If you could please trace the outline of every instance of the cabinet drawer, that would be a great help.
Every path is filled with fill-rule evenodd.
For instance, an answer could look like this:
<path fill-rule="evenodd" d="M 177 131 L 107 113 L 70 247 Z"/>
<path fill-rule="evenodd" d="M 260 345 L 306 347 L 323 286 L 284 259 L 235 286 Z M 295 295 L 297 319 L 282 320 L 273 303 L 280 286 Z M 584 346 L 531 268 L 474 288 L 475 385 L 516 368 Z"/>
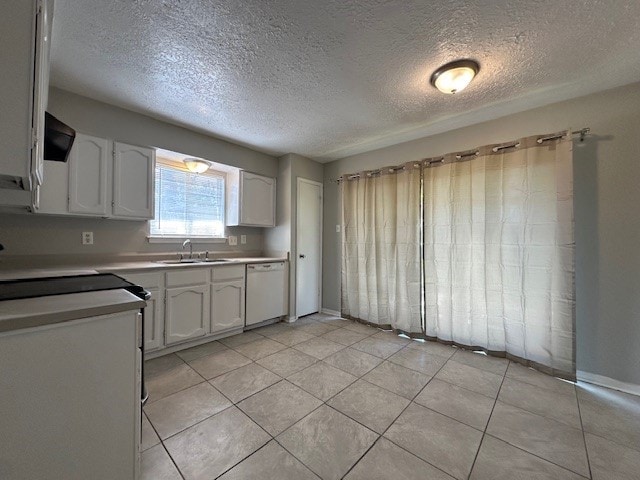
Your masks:
<path fill-rule="evenodd" d="M 245 271 L 245 264 L 241 265 L 233 265 L 217 266 L 213 267 L 212 280 L 215 284 L 215 282 L 224 281 L 232 279 L 239 279 L 244 277 Z"/>
<path fill-rule="evenodd" d="M 166 283 L 167 287 L 195 285 L 201 285 L 209 283 L 210 268 L 192 268 L 188 269 L 166 272 Z"/>
<path fill-rule="evenodd" d="M 162 281 L 162 273 L 154 272 L 146 272 L 142 273 L 125 273 L 121 274 L 122 277 L 131 282 L 141 286 L 146 289 L 155 288 L 160 288 Z"/>

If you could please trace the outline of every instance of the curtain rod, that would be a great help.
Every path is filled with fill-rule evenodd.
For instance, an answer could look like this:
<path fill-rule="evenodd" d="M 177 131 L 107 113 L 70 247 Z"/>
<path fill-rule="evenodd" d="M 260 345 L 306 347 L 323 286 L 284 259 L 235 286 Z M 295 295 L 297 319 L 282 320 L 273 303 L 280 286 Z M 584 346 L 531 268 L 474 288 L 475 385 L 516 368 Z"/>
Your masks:
<path fill-rule="evenodd" d="M 388 170 L 391 174 L 392 172 L 405 170 L 405 165 L 399 165 L 397 166 L 383 167 L 378 169 L 357 173 L 347 174 L 343 175 L 336 179 L 330 179 L 330 182 L 340 183 L 341 181 L 359 178 L 364 175 L 371 177 L 379 175 L 384 170 Z M 562 138 L 566 135 L 568 131 L 540 137 L 536 139 L 536 143 L 541 144 L 545 142 Z M 500 151 L 512 148 L 517 148 L 521 145 L 519 141 L 513 141 L 492 148 L 492 151 L 496 153 Z M 420 160 L 416 163 L 423 163 L 428 166 L 435 164 L 439 164 L 444 163 L 444 156 Z M 590 132 L 590 127 L 584 127 L 571 133 L 572 136 L 579 135 L 579 141 L 584 142 L 585 138 Z M 479 148 L 455 154 L 457 159 L 461 159 L 479 155 Z"/>

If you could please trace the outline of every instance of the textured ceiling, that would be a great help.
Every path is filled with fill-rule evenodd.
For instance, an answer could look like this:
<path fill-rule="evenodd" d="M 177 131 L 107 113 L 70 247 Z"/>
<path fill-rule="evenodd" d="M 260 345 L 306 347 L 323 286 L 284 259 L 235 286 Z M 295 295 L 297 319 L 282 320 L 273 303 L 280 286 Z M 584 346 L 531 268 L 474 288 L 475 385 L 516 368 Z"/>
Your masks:
<path fill-rule="evenodd" d="M 469 0 L 427 1 L 397 0 L 226 0 L 56 0 L 52 52 L 52 83 L 61 88 L 211 134 L 272 154 L 296 153 L 324 161 L 428 135 L 526 109 L 640 80 L 640 0 L 607 0 Z M 474 58 L 482 65 L 478 78 L 463 92 L 454 96 L 442 95 L 427 82 L 433 70 L 452 59 Z"/>

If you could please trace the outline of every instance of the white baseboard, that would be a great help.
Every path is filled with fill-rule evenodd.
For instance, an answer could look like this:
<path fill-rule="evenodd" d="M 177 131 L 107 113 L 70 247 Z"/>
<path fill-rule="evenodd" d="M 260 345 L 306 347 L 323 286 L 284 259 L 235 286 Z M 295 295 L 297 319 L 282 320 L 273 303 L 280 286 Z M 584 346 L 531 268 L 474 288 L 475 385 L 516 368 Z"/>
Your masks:
<path fill-rule="evenodd" d="M 576 374 L 577 380 L 612 389 L 635 395 L 640 396 L 640 385 L 624 382 L 600 375 L 582 371 L 577 371 Z"/>
<path fill-rule="evenodd" d="M 295 322 L 298 318 L 297 316 L 291 316 L 287 318 L 284 320 L 288 323 L 292 323 Z"/>
<path fill-rule="evenodd" d="M 321 309 L 321 313 L 322 313 L 339 317 L 341 316 L 341 313 L 338 311 L 325 308 L 323 308 Z"/>

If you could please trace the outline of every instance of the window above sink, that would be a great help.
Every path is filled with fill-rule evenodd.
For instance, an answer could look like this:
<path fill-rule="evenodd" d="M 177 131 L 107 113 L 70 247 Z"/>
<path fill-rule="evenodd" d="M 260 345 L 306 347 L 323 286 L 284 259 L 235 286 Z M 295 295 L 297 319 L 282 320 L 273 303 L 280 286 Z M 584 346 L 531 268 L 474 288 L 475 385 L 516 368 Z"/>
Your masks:
<path fill-rule="evenodd" d="M 168 242 L 175 243 L 185 238 L 191 238 L 213 243 L 225 241 L 225 201 L 227 174 L 231 171 L 237 171 L 237 168 L 200 159 L 195 159 L 187 155 L 157 148 L 156 153 L 155 180 L 155 218 L 149 222 L 149 241 L 153 243 L 158 242 Z M 204 171 L 190 169 L 194 160 L 198 160 L 197 166 L 204 165 Z"/>

